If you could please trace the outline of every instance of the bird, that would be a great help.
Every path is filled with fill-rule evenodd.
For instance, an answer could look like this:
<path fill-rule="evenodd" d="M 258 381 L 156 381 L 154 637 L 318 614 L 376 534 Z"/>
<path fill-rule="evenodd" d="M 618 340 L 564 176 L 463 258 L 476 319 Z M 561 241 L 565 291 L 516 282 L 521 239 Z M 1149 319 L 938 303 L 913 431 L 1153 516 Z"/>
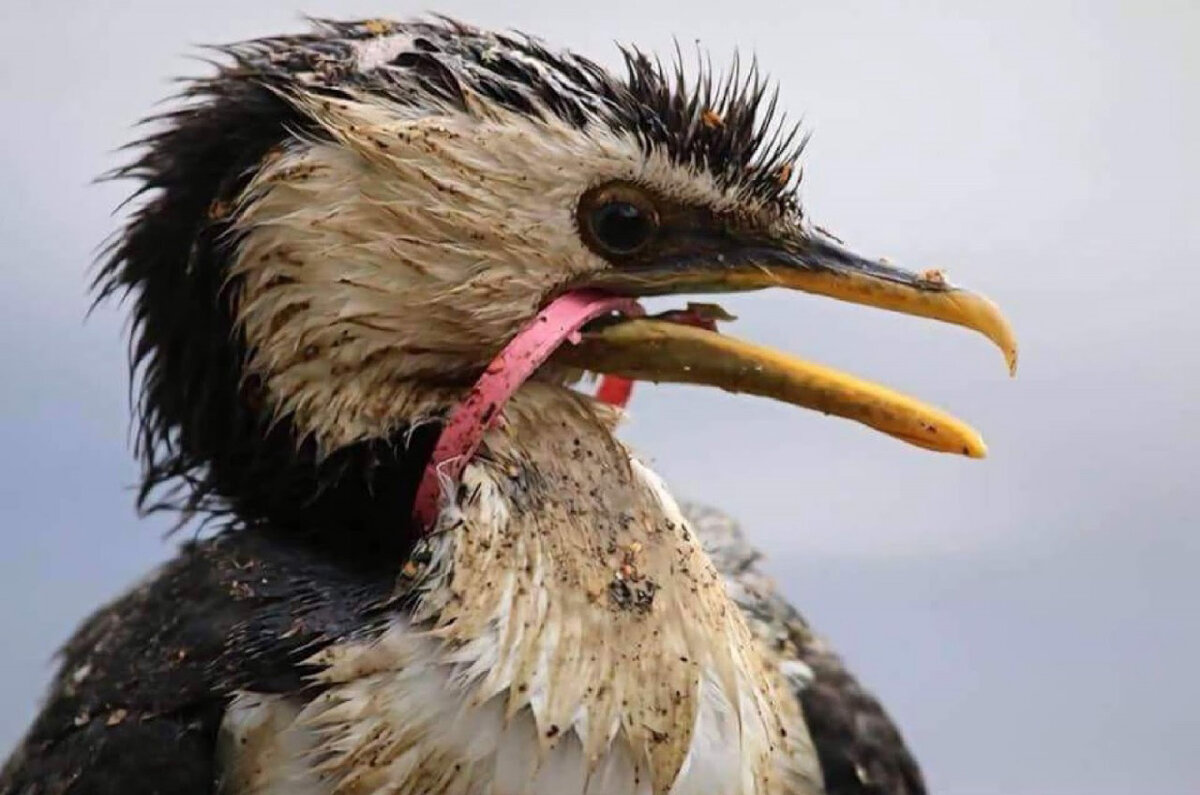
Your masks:
<path fill-rule="evenodd" d="M 701 58 L 696 75 L 627 46 L 618 71 L 523 33 L 488 31 L 441 15 L 408 20 L 310 20 L 309 30 L 214 48 L 211 74 L 191 79 L 111 177 L 136 183 L 127 218 L 100 258 L 95 297 L 128 306 L 141 511 L 168 511 L 197 529 L 168 562 L 86 620 L 60 652 L 59 667 L 38 715 L 0 773 L 0 794 L 349 795 L 400 793 L 924 795 L 925 779 L 895 722 L 784 597 L 738 524 L 715 508 L 683 504 L 617 435 L 634 382 L 688 383 L 769 398 L 856 421 L 918 447 L 976 458 L 986 453 L 978 433 L 952 416 L 882 386 L 725 334 L 731 316 L 711 302 L 649 315 L 639 298 L 774 289 L 796 290 L 958 325 L 987 336 L 1015 368 L 1016 338 L 997 306 L 933 271 L 917 272 L 859 254 L 810 219 L 798 196 L 806 134 L 781 111 L 777 90 L 755 63 L 718 74 Z"/>

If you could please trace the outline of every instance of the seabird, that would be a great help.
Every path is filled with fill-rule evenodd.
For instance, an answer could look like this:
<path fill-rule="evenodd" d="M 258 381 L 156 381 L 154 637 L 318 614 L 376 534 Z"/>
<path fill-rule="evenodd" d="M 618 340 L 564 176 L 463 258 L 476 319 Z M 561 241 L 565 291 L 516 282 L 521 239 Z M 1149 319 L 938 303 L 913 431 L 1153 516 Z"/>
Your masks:
<path fill-rule="evenodd" d="M 639 297 L 788 288 L 961 325 L 988 336 L 1015 367 L 1016 342 L 1001 314 L 987 299 L 949 284 L 939 270 L 917 273 L 856 254 L 806 216 L 797 195 L 804 136 L 783 119 L 770 85 L 755 66 L 695 77 L 627 48 L 623 75 L 524 35 L 492 33 L 441 17 L 416 21 L 315 21 L 310 32 L 220 47 L 213 75 L 191 81 L 116 176 L 137 182 L 134 208 L 105 255 L 96 283 L 98 297 L 128 299 L 144 510 L 169 509 L 208 528 L 139 585 L 87 619 L 61 652 L 61 667 L 35 722 L 0 774 L 3 795 L 67 793 L 282 795 L 466 794 L 619 795 L 924 794 L 922 776 L 893 722 L 760 571 L 756 552 L 729 519 L 707 508 L 680 508 L 659 478 L 614 434 L 633 381 L 694 383 L 767 397 L 854 420 L 920 447 L 979 458 L 984 443 L 965 423 L 882 387 L 719 332 L 728 315 L 710 303 L 648 316 Z"/>

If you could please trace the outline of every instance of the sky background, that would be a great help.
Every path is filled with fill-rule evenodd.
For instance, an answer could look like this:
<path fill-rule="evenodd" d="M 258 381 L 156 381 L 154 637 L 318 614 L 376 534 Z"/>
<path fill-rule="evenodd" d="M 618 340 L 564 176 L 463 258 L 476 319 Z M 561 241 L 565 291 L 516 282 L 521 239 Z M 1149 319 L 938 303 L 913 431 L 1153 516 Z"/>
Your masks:
<path fill-rule="evenodd" d="M 670 55 L 674 35 L 687 48 L 695 38 L 725 63 L 736 47 L 755 54 L 781 84 L 783 104 L 813 130 L 803 191 L 809 213 L 860 249 L 918 268 L 935 267 L 998 301 L 1023 343 L 1020 375 L 1012 381 L 987 341 L 959 329 L 797 294 L 759 294 L 722 300 L 740 319 L 730 331 L 875 379 L 944 406 L 981 429 L 992 451 L 985 462 L 928 454 L 856 425 L 756 399 L 685 387 L 641 387 L 625 434 L 684 497 L 708 501 L 740 518 L 788 594 L 889 706 L 921 760 L 934 792 L 945 794 L 1200 792 L 1200 516 L 1195 479 L 1200 429 L 1200 222 L 1200 6 L 1192 2 L 687 2 L 511 2 L 475 1 L 435 7 L 479 25 L 522 29 L 616 66 L 616 40 Z M 85 322 L 87 270 L 128 187 L 88 182 L 120 161 L 113 150 L 134 136 L 133 123 L 173 89 L 169 77 L 204 72 L 194 46 L 300 29 L 299 14 L 406 17 L 434 8 L 401 2 L 61 2 L 4 0 L 0 14 L 0 489 L 0 757 L 24 731 L 51 671 L 52 654 L 82 617 L 173 551 L 162 521 L 138 521 L 133 510 L 123 313 L 105 306 Z"/>

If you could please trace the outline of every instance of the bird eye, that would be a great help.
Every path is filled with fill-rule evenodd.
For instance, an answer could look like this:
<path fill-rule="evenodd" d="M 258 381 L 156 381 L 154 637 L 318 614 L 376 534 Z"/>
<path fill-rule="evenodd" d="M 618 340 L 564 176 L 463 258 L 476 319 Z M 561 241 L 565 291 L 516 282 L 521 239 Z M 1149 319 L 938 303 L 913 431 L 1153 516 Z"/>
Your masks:
<path fill-rule="evenodd" d="M 627 254 L 637 250 L 651 238 L 656 230 L 654 218 L 632 203 L 621 201 L 611 201 L 597 208 L 591 213 L 590 222 L 592 232 L 598 242 L 615 253 Z"/>
<path fill-rule="evenodd" d="M 591 206 L 584 209 L 585 231 L 594 248 L 603 254 L 626 255 L 636 252 L 653 239 L 659 228 L 658 216 L 650 202 L 641 193 L 630 188 L 621 187 L 600 192 L 589 197 L 587 204 Z"/>

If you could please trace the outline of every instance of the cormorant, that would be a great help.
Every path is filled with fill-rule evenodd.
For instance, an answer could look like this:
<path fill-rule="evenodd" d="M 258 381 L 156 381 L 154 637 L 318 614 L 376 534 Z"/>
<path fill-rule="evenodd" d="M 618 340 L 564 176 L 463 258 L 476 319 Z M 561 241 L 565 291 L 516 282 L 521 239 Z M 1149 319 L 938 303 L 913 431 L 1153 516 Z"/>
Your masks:
<path fill-rule="evenodd" d="M 980 457 L 983 443 L 968 426 L 887 389 L 717 333 L 721 310 L 705 303 L 651 317 L 635 302 L 641 296 L 785 287 L 954 323 L 984 332 L 1015 365 L 1015 342 L 998 309 L 932 271 L 918 274 L 854 254 L 807 218 L 796 196 L 803 136 L 782 121 L 773 95 L 755 67 L 692 80 L 630 48 L 623 76 L 519 34 L 496 34 L 441 18 L 406 23 L 318 21 L 308 34 L 260 39 L 225 47 L 212 76 L 190 82 L 118 177 L 137 180 L 139 203 L 109 249 L 96 282 L 99 297 L 129 297 L 144 509 L 169 508 L 213 526 L 137 587 L 91 616 L 62 650 L 62 665 L 40 714 L 0 775 L 2 795 L 68 793 L 281 795 L 405 793 L 923 794 L 922 775 L 891 720 L 762 575 L 736 525 L 708 509 L 680 510 L 659 479 L 613 435 L 630 380 L 692 382 L 757 394 L 857 420 L 922 447 Z M 574 388 L 588 371 L 608 376 L 596 398 Z"/>

